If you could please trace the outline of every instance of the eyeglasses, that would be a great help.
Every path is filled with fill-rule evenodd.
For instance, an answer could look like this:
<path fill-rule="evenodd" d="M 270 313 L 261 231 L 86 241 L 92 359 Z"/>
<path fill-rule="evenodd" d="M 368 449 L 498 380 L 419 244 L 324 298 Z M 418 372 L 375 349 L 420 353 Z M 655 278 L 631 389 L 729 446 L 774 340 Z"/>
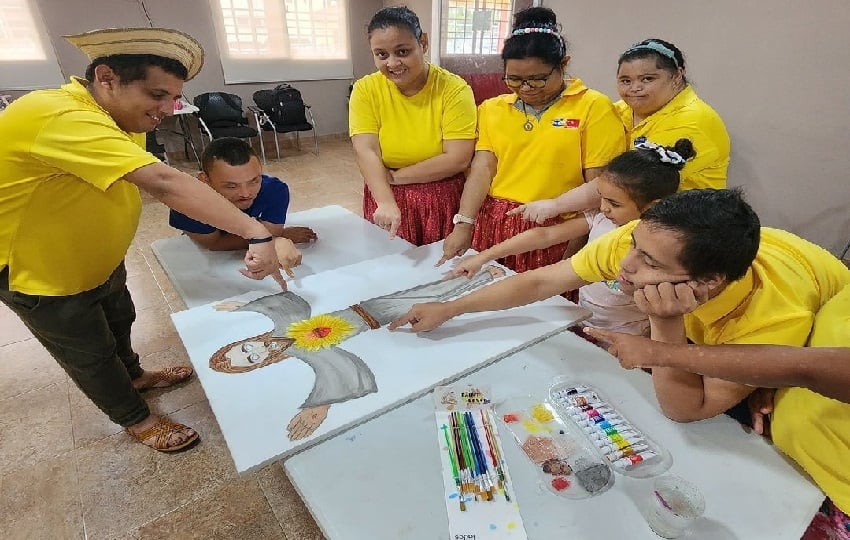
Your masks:
<path fill-rule="evenodd" d="M 508 87 L 514 89 L 521 88 L 524 84 L 533 89 L 543 88 L 555 70 L 557 70 L 559 66 L 555 66 L 548 74 L 542 77 L 537 77 L 524 79 L 513 77 L 504 77 L 503 80 Z"/>

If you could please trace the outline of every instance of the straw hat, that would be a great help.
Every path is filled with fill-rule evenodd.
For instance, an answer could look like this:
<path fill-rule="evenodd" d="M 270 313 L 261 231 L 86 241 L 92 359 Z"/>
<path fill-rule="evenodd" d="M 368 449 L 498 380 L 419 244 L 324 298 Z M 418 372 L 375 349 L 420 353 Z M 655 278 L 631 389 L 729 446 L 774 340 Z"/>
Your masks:
<path fill-rule="evenodd" d="M 114 28 L 95 30 L 75 35 L 63 36 L 71 43 L 80 49 L 92 60 L 101 57 L 120 54 L 150 54 L 173 59 L 181 63 L 188 71 L 187 81 L 191 79 L 200 71 L 203 64 L 204 51 L 199 42 L 187 34 L 172 29 L 142 27 L 138 28 Z"/>

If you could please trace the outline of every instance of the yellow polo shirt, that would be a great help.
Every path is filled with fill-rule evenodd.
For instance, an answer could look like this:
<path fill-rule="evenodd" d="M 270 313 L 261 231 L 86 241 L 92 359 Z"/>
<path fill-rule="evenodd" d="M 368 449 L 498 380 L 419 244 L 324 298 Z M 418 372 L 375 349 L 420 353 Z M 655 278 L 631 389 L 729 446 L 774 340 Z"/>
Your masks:
<path fill-rule="evenodd" d="M 144 149 L 144 135 L 135 135 L 122 131 L 106 111 L 99 107 L 87 90 L 83 79 L 74 78 L 59 89 L 34 91 L 14 101 L 0 116 L 0 260 L 0 268 L 9 267 L 9 289 L 32 295 L 63 296 L 89 290 L 103 283 L 123 259 L 137 228 L 141 209 L 140 194 L 135 185 L 123 179 L 124 174 L 159 161 Z"/>
<path fill-rule="evenodd" d="M 850 514 L 850 441 L 850 404 L 829 398 L 807 389 L 795 387 L 779 389 L 775 395 L 771 426 L 771 432 L 775 445 L 804 468 L 821 488 L 844 513 Z M 850 286 L 847 286 L 837 295 L 826 303 L 816 316 L 810 342 L 811 347 L 850 347 Z"/>
<path fill-rule="evenodd" d="M 689 85 L 659 110 L 633 127 L 633 110 L 623 101 L 618 101 L 615 106 L 629 137 L 629 143 L 633 144 L 635 139 L 644 136 L 652 142 L 666 146 L 673 146 L 678 139 L 687 138 L 691 140 L 697 155 L 686 164 L 681 172 L 680 190 L 703 188 L 721 189 L 726 187 L 727 174 L 730 152 L 730 140 L 724 124 L 717 112 L 697 96 L 692 87 Z"/>
<path fill-rule="evenodd" d="M 554 198 L 584 183 L 582 170 L 603 166 L 626 149 L 625 132 L 609 98 L 600 92 L 587 88 L 580 79 L 572 79 L 564 90 L 559 100 L 543 113 L 539 122 L 531 112 L 527 115 L 515 106 L 517 95 L 512 93 L 485 100 L 479 107 L 479 135 L 475 151 L 489 151 L 495 154 L 498 164 L 489 192 L 491 196 L 521 203 Z M 529 132 L 524 129 L 525 121 L 530 121 L 534 127 Z"/>
<path fill-rule="evenodd" d="M 760 246 L 754 261 L 744 277 L 731 283 L 718 295 L 684 316 L 687 337 L 697 344 L 778 344 L 802 346 L 807 342 L 815 315 L 825 303 L 850 283 L 850 269 L 823 248 L 785 231 L 762 227 Z M 591 283 L 616 278 L 620 271 L 620 263 L 631 248 L 631 233 L 640 221 L 634 221 L 591 242 L 571 258 L 572 267 L 579 277 Z"/>
<path fill-rule="evenodd" d="M 355 82 L 349 105 L 349 136 L 361 134 L 378 134 L 383 162 L 388 168 L 397 169 L 418 163 L 443 153 L 443 140 L 473 140 L 476 136 L 476 109 L 472 90 L 461 77 L 432 64 L 429 68 L 427 82 L 421 91 L 410 97 L 403 95 L 395 84 L 379 72 L 368 75 Z"/>

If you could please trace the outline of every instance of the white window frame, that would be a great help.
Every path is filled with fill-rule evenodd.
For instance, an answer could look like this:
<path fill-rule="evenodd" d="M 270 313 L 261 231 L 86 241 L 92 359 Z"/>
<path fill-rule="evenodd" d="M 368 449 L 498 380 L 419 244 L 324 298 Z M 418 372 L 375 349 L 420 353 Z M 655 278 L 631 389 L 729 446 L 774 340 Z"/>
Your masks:
<path fill-rule="evenodd" d="M 210 0 L 210 7 L 226 84 L 305 80 L 351 79 L 353 75 L 349 36 L 350 2 L 355 0 Z M 331 22 L 338 16 L 338 23 L 327 30 L 320 11 L 324 4 Z M 318 50 L 318 54 L 310 53 L 311 46 Z M 302 42 L 300 47 L 292 43 L 296 40 Z"/>
<path fill-rule="evenodd" d="M 35 0 L 0 0 L 0 46 L 6 53 L 0 53 L 0 90 L 27 90 L 56 87 L 63 83 L 64 79 L 51 42 L 48 36 Z"/>
<path fill-rule="evenodd" d="M 439 16 L 435 21 L 439 26 L 439 57 L 444 58 L 455 56 L 486 55 L 500 55 L 505 38 L 509 35 L 512 22 L 514 6 L 513 0 L 435 0 L 434 4 L 439 4 Z M 466 8 L 465 18 L 453 20 L 454 24 L 450 25 L 449 15 L 450 9 L 459 9 L 462 7 Z M 459 25 L 463 27 L 460 34 L 456 31 Z M 454 30 L 450 30 L 450 26 L 456 26 Z"/>

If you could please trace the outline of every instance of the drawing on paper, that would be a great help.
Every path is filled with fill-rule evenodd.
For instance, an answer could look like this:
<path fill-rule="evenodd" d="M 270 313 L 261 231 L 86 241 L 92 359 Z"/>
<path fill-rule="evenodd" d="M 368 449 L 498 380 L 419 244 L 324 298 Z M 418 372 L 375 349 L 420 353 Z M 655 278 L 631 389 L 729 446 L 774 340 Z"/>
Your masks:
<path fill-rule="evenodd" d="M 359 357 L 340 347 L 346 340 L 365 331 L 378 329 L 405 313 L 416 303 L 444 301 L 475 289 L 504 275 L 504 270 L 496 266 L 487 266 L 471 279 L 464 277 L 436 281 L 361 302 L 337 312 L 312 316 L 310 304 L 295 293 L 289 291 L 263 297 L 246 303 L 229 301 L 216 304 L 214 308 L 219 311 L 247 311 L 259 313 L 269 318 L 275 327 L 269 332 L 226 345 L 210 356 L 210 367 L 217 372 L 236 374 L 255 370 L 291 358 L 300 359 L 312 369 L 315 375 L 313 388 L 287 427 L 288 438 L 293 441 L 305 438 L 314 432 L 326 418 L 331 405 L 359 398 L 378 391 L 374 375 L 367 364 Z"/>

